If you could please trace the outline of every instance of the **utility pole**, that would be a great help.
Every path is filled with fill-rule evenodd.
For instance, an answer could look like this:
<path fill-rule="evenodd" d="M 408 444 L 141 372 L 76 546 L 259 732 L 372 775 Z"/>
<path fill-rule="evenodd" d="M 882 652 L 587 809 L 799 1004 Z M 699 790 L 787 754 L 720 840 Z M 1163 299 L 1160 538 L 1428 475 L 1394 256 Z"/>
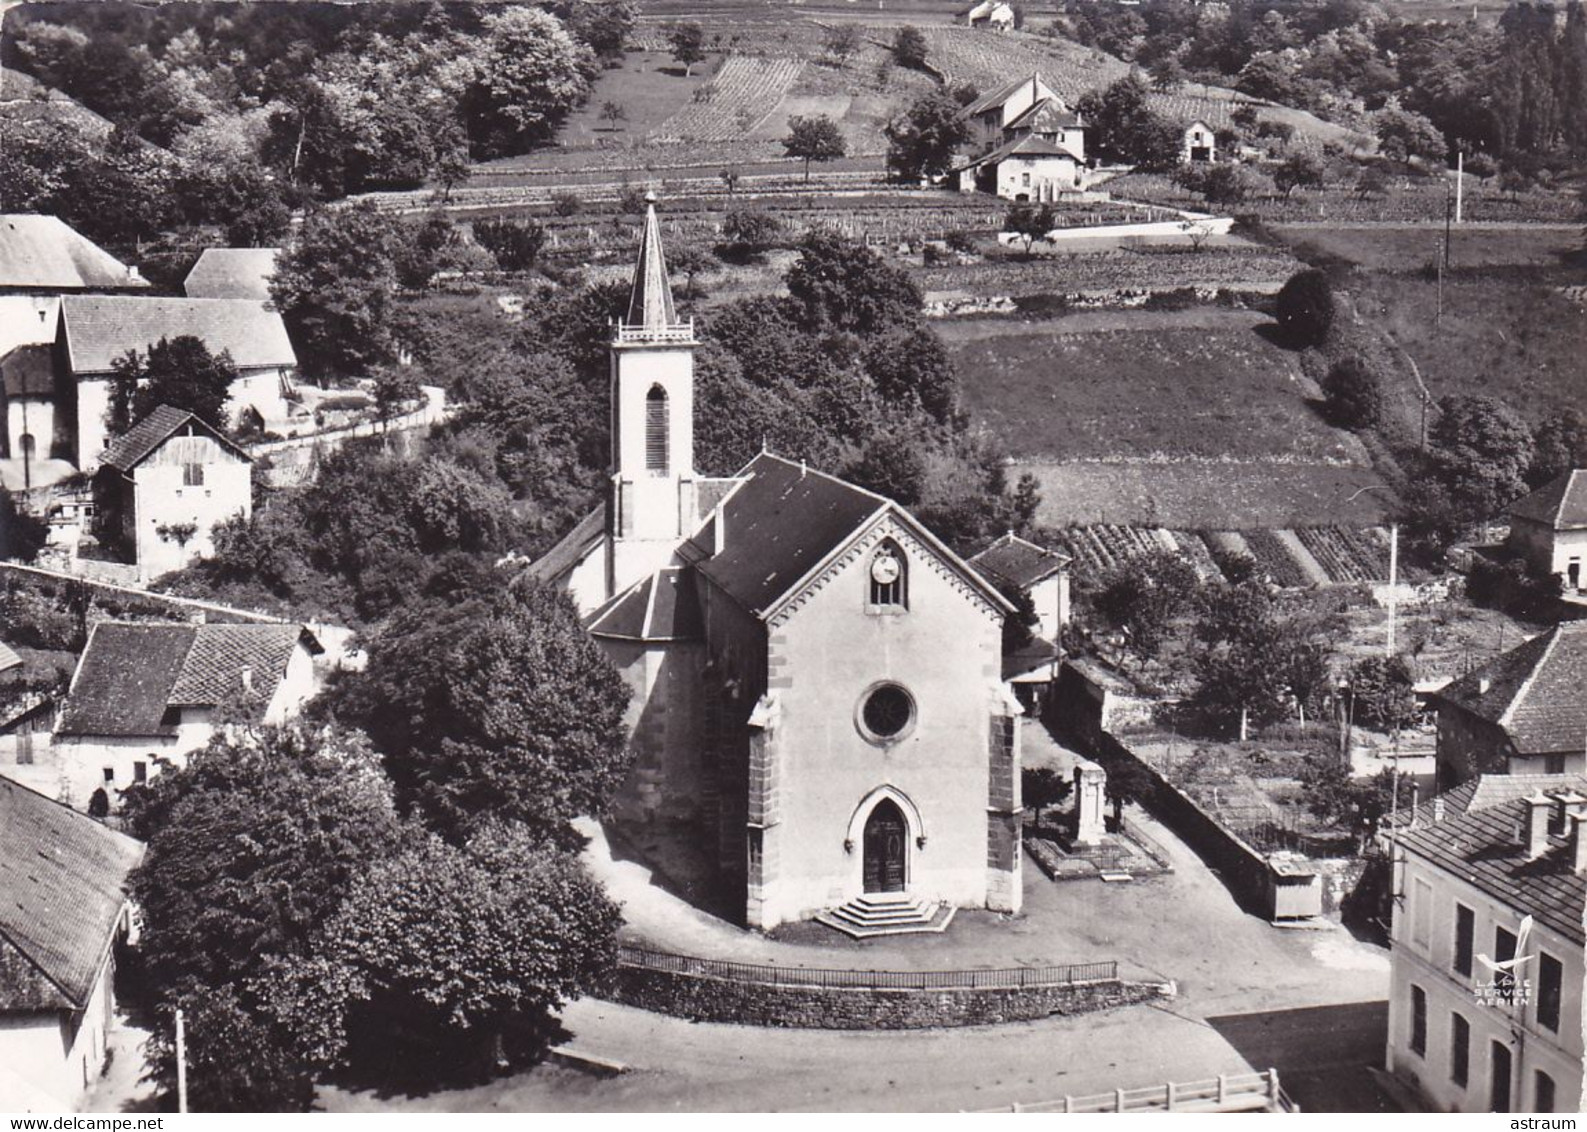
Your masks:
<path fill-rule="evenodd" d="M 1389 616 L 1387 638 L 1386 657 L 1391 660 L 1395 655 L 1395 636 L 1397 603 L 1398 522 L 1393 522 L 1390 528 L 1390 552 L 1388 610 Z"/>
<path fill-rule="evenodd" d="M 1456 224 L 1462 223 L 1463 209 L 1463 166 L 1464 152 L 1461 148 L 1457 153 L 1457 170 L 1455 194 L 1455 211 L 1454 220 Z"/>
<path fill-rule="evenodd" d="M 188 1112 L 187 1096 L 186 1051 L 184 1018 L 182 1009 L 177 1009 L 175 1013 L 175 1050 L 177 1081 L 178 1111 L 184 1114 Z"/>

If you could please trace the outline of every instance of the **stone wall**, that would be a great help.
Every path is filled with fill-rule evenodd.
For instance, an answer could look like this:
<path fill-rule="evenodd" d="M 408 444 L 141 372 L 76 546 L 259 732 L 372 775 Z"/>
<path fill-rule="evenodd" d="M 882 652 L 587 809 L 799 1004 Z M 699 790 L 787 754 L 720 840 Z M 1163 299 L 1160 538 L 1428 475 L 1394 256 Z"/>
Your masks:
<path fill-rule="evenodd" d="M 697 1021 L 711 1021 L 773 1027 L 852 1030 L 895 1030 L 983 1025 L 1093 1012 L 1172 996 L 1172 985 L 1114 980 L 1043 987 L 927 990 L 794 987 L 736 981 L 716 977 L 621 966 L 601 995 L 638 1008 Z"/>

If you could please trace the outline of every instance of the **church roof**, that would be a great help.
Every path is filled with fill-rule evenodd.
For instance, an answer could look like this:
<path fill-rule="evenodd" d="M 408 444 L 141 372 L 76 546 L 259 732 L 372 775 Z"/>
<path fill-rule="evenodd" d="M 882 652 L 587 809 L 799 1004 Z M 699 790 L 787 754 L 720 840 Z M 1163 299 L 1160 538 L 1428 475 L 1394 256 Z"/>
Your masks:
<path fill-rule="evenodd" d="M 678 322 L 666 270 L 653 194 L 647 198 L 647 209 L 625 326 L 664 330 Z"/>
<path fill-rule="evenodd" d="M 1512 517 L 1533 520 L 1555 530 L 1587 529 L 1587 470 L 1578 469 L 1567 472 L 1543 485 L 1511 506 L 1510 513 Z"/>
<path fill-rule="evenodd" d="M 704 625 L 698 598 L 685 567 L 663 567 L 613 598 L 587 618 L 586 625 L 591 635 L 614 639 L 653 642 L 665 642 L 703 639 Z"/>
<path fill-rule="evenodd" d="M 713 554 L 696 542 L 694 550 L 704 556 L 695 568 L 745 609 L 764 617 L 794 592 L 811 572 L 849 544 L 872 520 L 890 511 L 948 562 L 994 606 L 1004 611 L 1011 607 L 997 591 L 901 507 L 882 496 L 796 462 L 768 453 L 761 453 L 738 475 L 744 484 L 722 503 L 722 544 Z"/>

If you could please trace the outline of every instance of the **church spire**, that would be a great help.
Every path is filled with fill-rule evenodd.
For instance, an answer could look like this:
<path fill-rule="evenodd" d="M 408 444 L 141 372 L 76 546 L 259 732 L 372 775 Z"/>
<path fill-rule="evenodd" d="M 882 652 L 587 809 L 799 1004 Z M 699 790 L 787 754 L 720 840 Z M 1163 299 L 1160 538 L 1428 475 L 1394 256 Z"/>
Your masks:
<path fill-rule="evenodd" d="M 630 302 L 624 328 L 663 331 L 675 328 L 678 323 L 664 260 L 655 205 L 656 198 L 654 192 L 646 194 L 646 218 L 633 280 Z"/>

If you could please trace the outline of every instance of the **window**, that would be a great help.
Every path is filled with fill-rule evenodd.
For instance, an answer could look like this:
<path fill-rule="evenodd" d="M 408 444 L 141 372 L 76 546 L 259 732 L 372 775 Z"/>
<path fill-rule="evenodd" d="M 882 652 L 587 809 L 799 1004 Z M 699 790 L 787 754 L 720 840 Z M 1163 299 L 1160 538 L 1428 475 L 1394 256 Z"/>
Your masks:
<path fill-rule="evenodd" d="M 1427 1002 L 1425 992 L 1420 986 L 1411 985 L 1411 1018 L 1410 1049 L 1417 1054 L 1425 1057 L 1427 1032 Z"/>
<path fill-rule="evenodd" d="M 669 421 L 668 398 L 666 392 L 658 385 L 652 387 L 646 398 L 645 433 L 645 467 L 647 471 L 665 476 L 669 469 L 668 435 Z"/>
<path fill-rule="evenodd" d="M 1509 1112 L 1511 1108 L 1511 1088 L 1512 1058 L 1510 1048 L 1502 1042 L 1491 1042 L 1490 1067 L 1490 1099 L 1489 1112 Z"/>
<path fill-rule="evenodd" d="M 183 463 L 183 480 L 184 486 L 204 486 L 204 465 L 200 463 Z"/>
<path fill-rule="evenodd" d="M 106 783 L 113 783 L 115 779 L 115 772 L 113 767 L 102 767 L 103 781 Z"/>
<path fill-rule="evenodd" d="M 1561 962 L 1545 952 L 1539 952 L 1539 986 L 1537 1004 L 1537 1020 L 1539 1025 L 1557 1033 L 1560 1024 L 1563 972 Z"/>
<path fill-rule="evenodd" d="M 900 549 L 890 541 L 882 544 L 871 559 L 868 573 L 869 605 L 878 609 L 902 610 L 907 607 L 906 561 Z"/>
<path fill-rule="evenodd" d="M 1458 1013 L 1451 1013 L 1451 1078 L 1453 1082 L 1463 1088 L 1468 1084 L 1469 1070 L 1470 1026 L 1466 1019 Z"/>
<path fill-rule="evenodd" d="M 1550 1075 L 1538 1069 L 1535 1073 L 1533 1113 L 1551 1113 L 1555 1111 L 1555 1083 Z"/>
<path fill-rule="evenodd" d="M 1426 880 L 1416 879 L 1413 885 L 1411 910 L 1412 918 L 1412 943 L 1425 951 L 1429 947 L 1431 938 L 1432 888 Z"/>
<path fill-rule="evenodd" d="M 865 736 L 875 742 L 884 742 L 901 737 L 914 722 L 915 704 L 909 693 L 897 684 L 886 683 L 873 688 L 863 699 L 859 716 L 860 729 Z"/>
<path fill-rule="evenodd" d="M 1031 174 L 1025 171 L 1022 175 L 1022 187 L 1029 187 L 1031 183 Z"/>
<path fill-rule="evenodd" d="M 1516 953 L 1517 937 L 1506 929 L 1499 927 L 1495 931 L 1495 960 L 1500 963 L 1513 959 Z M 1508 971 L 1495 972 L 1494 982 L 1500 1000 L 1508 1002 L 1512 998 L 1515 979 L 1514 974 Z"/>
<path fill-rule="evenodd" d="M 133 767 L 133 777 L 135 785 L 147 782 L 147 762 L 139 760 L 134 762 Z"/>
<path fill-rule="evenodd" d="M 1564 755 L 1546 755 L 1544 761 L 1544 773 L 1549 774 L 1564 774 L 1566 769 Z"/>
<path fill-rule="evenodd" d="M 1453 967 L 1459 975 L 1471 976 L 1473 968 L 1474 923 L 1474 914 L 1473 910 L 1457 903 L 1455 910 L 1455 937 Z"/>

